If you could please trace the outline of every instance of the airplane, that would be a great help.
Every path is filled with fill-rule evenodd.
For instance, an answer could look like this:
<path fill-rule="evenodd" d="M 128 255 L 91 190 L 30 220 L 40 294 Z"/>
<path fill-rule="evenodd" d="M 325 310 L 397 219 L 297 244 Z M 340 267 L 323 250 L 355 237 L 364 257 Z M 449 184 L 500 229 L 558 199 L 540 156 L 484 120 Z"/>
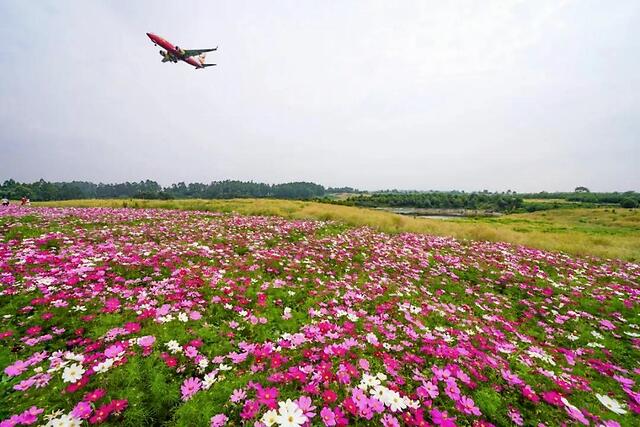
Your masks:
<path fill-rule="evenodd" d="M 156 46 L 160 46 L 166 50 L 159 50 L 160 55 L 163 57 L 162 62 L 170 62 L 177 63 L 179 59 L 195 67 L 195 69 L 201 69 L 207 67 L 214 66 L 217 64 L 206 64 L 205 61 L 206 52 L 216 51 L 217 47 L 209 49 L 202 49 L 186 50 L 174 45 L 163 38 L 152 33 L 146 33 Z"/>

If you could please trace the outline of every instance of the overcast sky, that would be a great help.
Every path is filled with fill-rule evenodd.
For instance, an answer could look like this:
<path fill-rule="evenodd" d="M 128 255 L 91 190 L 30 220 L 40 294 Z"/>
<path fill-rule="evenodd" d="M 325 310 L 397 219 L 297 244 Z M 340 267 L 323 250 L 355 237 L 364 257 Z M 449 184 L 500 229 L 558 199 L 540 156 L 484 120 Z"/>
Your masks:
<path fill-rule="evenodd" d="M 569 190 L 582 185 L 598 191 L 640 189 L 640 0 L 423 1 L 111 1 L 105 2 L 0 0 L 0 179 L 113 182 L 151 178 L 162 184 L 233 179 L 267 182 L 312 181 L 328 186 L 351 186 L 363 189 Z M 220 46 L 206 58 L 219 66 L 197 71 L 187 64 L 164 63 L 145 32 L 153 32 L 186 49 Z"/>

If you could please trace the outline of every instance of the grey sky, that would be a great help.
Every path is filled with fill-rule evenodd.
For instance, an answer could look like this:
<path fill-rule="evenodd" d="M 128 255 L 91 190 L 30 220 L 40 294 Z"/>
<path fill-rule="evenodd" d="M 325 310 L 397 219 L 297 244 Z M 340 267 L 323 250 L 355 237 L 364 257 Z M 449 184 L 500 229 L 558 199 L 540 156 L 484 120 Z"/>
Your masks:
<path fill-rule="evenodd" d="M 329 186 L 347 185 L 365 189 L 571 190 L 580 184 L 599 191 L 640 189 L 640 4 L 639 0 L 423 1 L 177 1 L 44 1 L 0 0 L 0 178 L 118 182 L 150 178 L 162 183 L 239 179 L 273 183 L 306 180 Z M 221 47 L 207 58 L 219 66 L 197 71 L 185 64 L 165 64 L 144 32 L 154 32 L 185 48 Z"/>

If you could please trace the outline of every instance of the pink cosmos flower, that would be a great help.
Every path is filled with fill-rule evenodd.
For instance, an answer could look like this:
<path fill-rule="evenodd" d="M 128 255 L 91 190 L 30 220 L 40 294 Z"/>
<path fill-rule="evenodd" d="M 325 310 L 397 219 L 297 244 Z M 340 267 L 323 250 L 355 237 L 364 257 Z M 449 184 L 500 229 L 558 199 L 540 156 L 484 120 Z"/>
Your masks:
<path fill-rule="evenodd" d="M 28 366 L 24 361 L 20 360 L 18 360 L 4 369 L 4 373 L 10 377 L 17 376 L 23 373 L 28 367 Z"/>
<path fill-rule="evenodd" d="M 432 371 L 438 381 L 443 381 L 450 377 L 451 373 L 449 369 L 445 368 L 446 369 L 441 369 L 435 365 L 432 367 Z"/>
<path fill-rule="evenodd" d="M 221 427 L 225 425 L 228 420 L 227 416 L 223 414 L 217 414 L 212 417 L 210 421 L 210 427 Z"/>
<path fill-rule="evenodd" d="M 476 405 L 475 407 L 475 402 L 470 398 L 466 396 L 461 396 L 456 406 L 460 411 L 468 415 L 473 415 L 478 416 L 482 415 L 479 409 Z"/>
<path fill-rule="evenodd" d="M 120 344 L 114 344 L 105 349 L 104 355 L 108 358 L 113 358 L 117 357 L 120 353 L 124 352 L 124 347 Z"/>
<path fill-rule="evenodd" d="M 301 396 L 296 402 L 298 406 L 309 420 L 315 417 L 316 413 L 314 412 L 316 408 L 312 403 L 312 399 L 307 396 Z"/>
<path fill-rule="evenodd" d="M 190 399 L 194 394 L 200 390 L 201 386 L 201 380 L 198 378 L 193 377 L 186 379 L 183 383 L 181 387 L 182 396 L 182 400 L 186 401 Z"/>
<path fill-rule="evenodd" d="M 512 407 L 508 410 L 508 414 L 510 418 L 517 426 L 521 426 L 524 425 L 523 417 L 522 416 L 520 412 L 516 409 Z"/>
<path fill-rule="evenodd" d="M 445 392 L 451 399 L 455 401 L 459 400 L 460 392 L 460 390 L 454 378 L 451 377 L 447 379 L 445 388 Z"/>
<path fill-rule="evenodd" d="M 336 418 L 334 412 L 330 409 L 331 408 L 324 406 L 320 413 L 322 420 L 327 427 L 331 427 L 336 425 Z"/>
<path fill-rule="evenodd" d="M 616 327 L 611 321 L 604 319 L 605 320 L 601 320 L 600 323 L 601 327 L 605 330 L 615 330 L 616 328 Z"/>
<path fill-rule="evenodd" d="M 385 414 L 381 419 L 382 425 L 385 427 L 400 427 L 400 425 L 397 419 L 393 416 L 389 414 Z"/>
<path fill-rule="evenodd" d="M 584 415 L 580 410 L 574 407 L 572 407 L 566 406 L 565 409 L 569 416 L 584 425 L 590 425 L 590 423 Z"/>
<path fill-rule="evenodd" d="M 236 403 L 237 403 L 246 398 L 246 392 L 242 389 L 234 389 L 230 397 L 231 402 Z"/>
<path fill-rule="evenodd" d="M 32 378 L 28 378 L 13 386 L 13 389 L 19 391 L 25 391 L 35 384 L 35 380 Z"/>
<path fill-rule="evenodd" d="M 432 399 L 436 398 L 439 394 L 438 386 L 431 381 L 427 381 L 422 383 L 422 384 L 416 391 L 419 397 L 424 398 L 428 398 Z"/>
<path fill-rule="evenodd" d="M 147 336 L 140 337 L 137 341 L 139 346 L 146 347 L 150 347 L 155 343 L 156 339 L 155 337 L 151 335 L 147 335 Z"/>
<path fill-rule="evenodd" d="M 32 406 L 21 414 L 20 413 L 21 424 L 25 425 L 29 425 L 33 424 L 37 421 L 38 417 L 38 415 L 45 411 L 35 406 Z"/>
<path fill-rule="evenodd" d="M 193 359 L 194 358 L 198 355 L 198 351 L 195 347 L 191 346 L 187 346 L 184 350 L 184 354 L 189 358 Z"/>
<path fill-rule="evenodd" d="M 0 427 L 14 427 L 20 425 L 22 421 L 22 417 L 19 415 L 14 415 L 7 419 L 0 422 Z"/>
<path fill-rule="evenodd" d="M 83 419 L 89 418 L 93 410 L 89 402 L 84 401 L 80 401 L 73 409 L 71 412 L 74 418 Z"/>

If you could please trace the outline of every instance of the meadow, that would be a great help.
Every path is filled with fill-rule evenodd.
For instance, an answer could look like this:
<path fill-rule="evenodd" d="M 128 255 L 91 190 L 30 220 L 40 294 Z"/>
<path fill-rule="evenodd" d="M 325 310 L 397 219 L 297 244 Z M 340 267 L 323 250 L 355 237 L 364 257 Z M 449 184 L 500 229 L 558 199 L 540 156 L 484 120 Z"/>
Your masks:
<path fill-rule="evenodd" d="M 560 251 L 575 255 L 585 256 L 589 255 L 606 258 L 616 258 L 632 261 L 640 261 L 640 209 L 602 208 L 557 209 L 532 213 L 507 215 L 497 218 L 471 218 L 446 220 L 408 217 L 378 210 L 303 201 L 255 199 L 209 200 L 193 199 L 162 201 L 155 200 L 78 200 L 35 203 L 40 206 L 113 207 L 157 208 L 214 211 L 226 213 L 235 212 L 245 215 L 257 215 L 278 216 L 289 219 L 306 219 L 335 220 L 351 226 L 368 226 L 387 233 L 411 232 L 454 237 L 460 239 L 506 242 L 553 251 Z"/>
<path fill-rule="evenodd" d="M 560 425 L 633 426 L 640 422 L 640 265 L 623 261 L 578 257 L 503 243 L 472 241 L 415 233 L 384 233 L 369 227 L 352 227 L 336 221 L 276 217 L 273 202 L 263 207 L 274 216 L 250 216 L 217 212 L 159 209 L 12 207 L 0 210 L 0 425 L 82 426 L 91 425 L 241 426 L 272 427 L 369 425 L 400 426 L 556 426 Z M 276 205 L 293 217 L 317 206 L 293 202 Z M 254 206 L 250 201 L 234 201 L 234 208 Z"/>

